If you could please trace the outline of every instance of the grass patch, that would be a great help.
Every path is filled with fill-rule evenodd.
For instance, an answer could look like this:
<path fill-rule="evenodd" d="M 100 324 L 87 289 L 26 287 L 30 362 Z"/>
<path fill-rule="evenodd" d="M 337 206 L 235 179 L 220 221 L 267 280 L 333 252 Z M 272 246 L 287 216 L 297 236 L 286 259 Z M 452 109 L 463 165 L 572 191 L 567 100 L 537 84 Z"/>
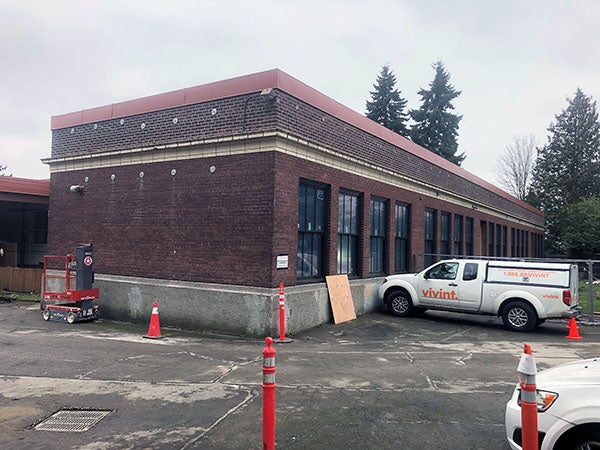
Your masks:
<path fill-rule="evenodd" d="M 0 289 L 0 300 L 7 301 L 24 301 L 39 302 L 41 299 L 41 294 L 37 293 L 25 292 L 16 292 Z"/>
<path fill-rule="evenodd" d="M 589 303 L 588 284 L 587 280 L 579 281 L 579 303 L 582 308 L 583 314 L 587 314 L 589 310 Z M 596 284 L 593 287 L 593 298 L 594 312 L 600 312 L 600 285 Z"/>

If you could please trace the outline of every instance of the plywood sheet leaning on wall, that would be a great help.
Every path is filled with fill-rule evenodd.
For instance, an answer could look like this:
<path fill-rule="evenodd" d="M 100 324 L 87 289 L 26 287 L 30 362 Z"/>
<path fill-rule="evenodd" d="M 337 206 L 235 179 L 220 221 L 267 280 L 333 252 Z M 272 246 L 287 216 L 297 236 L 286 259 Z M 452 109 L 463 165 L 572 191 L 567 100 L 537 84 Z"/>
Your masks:
<path fill-rule="evenodd" d="M 334 275 L 326 277 L 327 286 L 335 324 L 341 323 L 351 320 L 356 319 L 356 315 L 350 289 L 348 277 L 345 275 Z"/>

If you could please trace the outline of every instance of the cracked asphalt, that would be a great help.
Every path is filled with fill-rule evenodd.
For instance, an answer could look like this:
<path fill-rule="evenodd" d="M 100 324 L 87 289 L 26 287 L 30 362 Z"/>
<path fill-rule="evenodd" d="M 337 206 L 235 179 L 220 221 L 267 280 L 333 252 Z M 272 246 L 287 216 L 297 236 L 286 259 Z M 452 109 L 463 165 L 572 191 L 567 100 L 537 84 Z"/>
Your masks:
<path fill-rule="evenodd" d="M 580 325 L 581 341 L 566 340 L 566 321 L 549 321 L 530 334 L 508 333 L 497 318 L 429 312 L 420 317 L 399 319 L 383 313 L 372 313 L 339 325 L 327 324 L 294 336 L 291 343 L 276 344 L 276 447 L 283 449 L 509 449 L 504 434 L 504 405 L 509 399 L 516 380 L 516 368 L 525 341 L 531 344 L 539 370 L 567 361 L 600 355 L 600 327 Z M 262 359 L 263 340 L 183 331 L 161 328 L 162 340 L 143 339 L 148 327 L 105 321 L 72 324 L 43 321 L 37 303 L 0 303 L 0 449 L 262 449 L 261 409 Z M 59 410 L 102 410 L 111 412 L 85 432 L 43 431 L 34 427 Z"/>

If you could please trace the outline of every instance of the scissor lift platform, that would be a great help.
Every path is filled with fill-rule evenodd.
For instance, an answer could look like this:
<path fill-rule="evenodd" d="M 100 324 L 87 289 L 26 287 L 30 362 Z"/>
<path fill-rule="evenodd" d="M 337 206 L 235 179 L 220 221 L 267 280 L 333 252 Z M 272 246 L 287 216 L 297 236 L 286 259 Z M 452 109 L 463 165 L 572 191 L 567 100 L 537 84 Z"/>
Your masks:
<path fill-rule="evenodd" d="M 77 276 L 73 273 L 76 266 L 75 255 L 58 256 L 50 255 L 44 256 L 43 287 L 43 296 L 41 304 L 43 320 L 63 321 L 70 324 L 82 320 L 95 320 L 100 317 L 98 305 L 92 302 L 99 299 L 99 289 L 95 288 L 87 289 L 71 289 L 72 280 Z M 55 285 L 64 286 L 65 290 L 57 291 L 48 289 L 49 280 Z M 62 275 L 49 273 L 63 271 Z"/>

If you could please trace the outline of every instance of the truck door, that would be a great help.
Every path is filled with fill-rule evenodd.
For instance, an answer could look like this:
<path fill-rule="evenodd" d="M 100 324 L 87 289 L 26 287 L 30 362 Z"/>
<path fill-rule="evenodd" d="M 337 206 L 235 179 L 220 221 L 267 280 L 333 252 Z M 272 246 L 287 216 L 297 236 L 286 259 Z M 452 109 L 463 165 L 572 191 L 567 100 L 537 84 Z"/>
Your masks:
<path fill-rule="evenodd" d="M 459 278 L 460 290 L 459 305 L 462 310 L 476 311 L 479 310 L 481 302 L 482 288 L 483 270 L 480 270 L 480 264 L 476 262 L 467 262 L 463 264 L 462 272 Z"/>
<path fill-rule="evenodd" d="M 457 279 L 459 262 L 449 261 L 437 264 L 422 274 L 419 281 L 419 290 L 420 302 L 424 305 L 428 305 L 454 309 L 458 308 L 459 290 Z"/>

